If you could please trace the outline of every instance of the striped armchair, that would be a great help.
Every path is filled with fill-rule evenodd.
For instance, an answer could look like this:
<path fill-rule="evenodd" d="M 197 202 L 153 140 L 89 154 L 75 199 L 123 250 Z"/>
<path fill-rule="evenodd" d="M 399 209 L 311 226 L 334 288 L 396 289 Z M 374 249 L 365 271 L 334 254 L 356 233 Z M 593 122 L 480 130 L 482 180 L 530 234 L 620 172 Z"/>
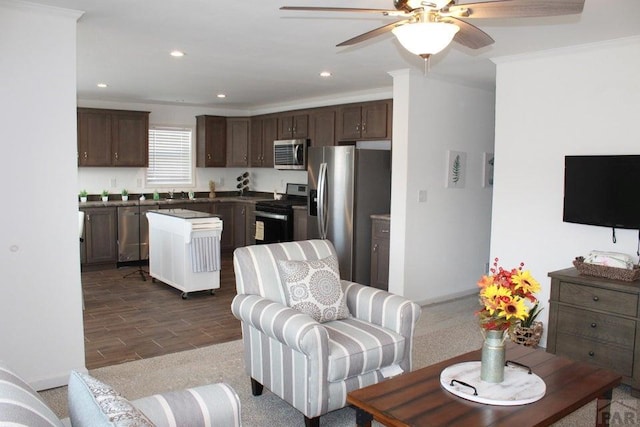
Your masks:
<path fill-rule="evenodd" d="M 232 303 L 232 313 L 241 320 L 245 354 L 245 369 L 251 379 L 253 395 L 260 395 L 264 386 L 302 412 L 307 426 L 318 426 L 321 415 L 345 406 L 347 392 L 382 381 L 384 374 L 410 371 L 414 328 L 420 314 L 420 306 L 406 299 L 378 289 L 342 280 L 341 283 L 350 315 L 347 319 L 319 323 L 311 317 L 287 306 L 286 294 L 277 265 L 277 260 L 319 260 L 335 254 L 334 246 L 327 240 L 302 241 L 251 246 L 235 249 L 234 256 L 237 294 Z"/>

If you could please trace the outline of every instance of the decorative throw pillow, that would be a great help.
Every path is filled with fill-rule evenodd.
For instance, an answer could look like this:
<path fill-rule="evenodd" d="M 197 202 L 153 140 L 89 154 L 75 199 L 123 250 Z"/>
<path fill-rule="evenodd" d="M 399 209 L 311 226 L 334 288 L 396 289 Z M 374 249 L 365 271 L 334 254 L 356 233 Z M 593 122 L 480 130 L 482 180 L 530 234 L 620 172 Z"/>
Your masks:
<path fill-rule="evenodd" d="M 291 260 L 278 260 L 278 269 L 287 294 L 289 306 L 310 316 L 320 323 L 347 318 L 349 314 L 344 293 L 341 286 L 337 259 L 334 255 L 318 260 L 295 261 Z"/>
<path fill-rule="evenodd" d="M 73 370 L 70 376 L 68 388 L 68 402 L 70 419 L 72 426 L 95 426 L 138 427 L 153 427 L 154 425 L 146 416 L 112 388 L 108 385 L 88 375 Z"/>

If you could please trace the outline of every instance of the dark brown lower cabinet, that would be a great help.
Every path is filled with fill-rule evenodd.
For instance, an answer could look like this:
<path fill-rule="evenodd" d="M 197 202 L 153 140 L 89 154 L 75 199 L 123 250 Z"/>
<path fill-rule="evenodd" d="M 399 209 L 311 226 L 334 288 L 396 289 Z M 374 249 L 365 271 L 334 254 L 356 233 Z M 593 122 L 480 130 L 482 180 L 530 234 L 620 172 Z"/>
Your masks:
<path fill-rule="evenodd" d="M 234 207 L 235 203 L 227 202 L 219 202 L 213 204 L 213 213 L 218 214 L 223 222 L 223 230 L 221 238 L 221 251 L 227 253 L 231 253 L 234 249 L 235 242 L 234 237 L 235 226 L 234 225 Z"/>
<path fill-rule="evenodd" d="M 84 227 L 83 258 L 84 263 L 88 265 L 94 264 L 113 263 L 117 263 L 117 211 L 115 207 L 99 207 L 97 208 L 88 208 L 82 209 L 85 213 Z"/>

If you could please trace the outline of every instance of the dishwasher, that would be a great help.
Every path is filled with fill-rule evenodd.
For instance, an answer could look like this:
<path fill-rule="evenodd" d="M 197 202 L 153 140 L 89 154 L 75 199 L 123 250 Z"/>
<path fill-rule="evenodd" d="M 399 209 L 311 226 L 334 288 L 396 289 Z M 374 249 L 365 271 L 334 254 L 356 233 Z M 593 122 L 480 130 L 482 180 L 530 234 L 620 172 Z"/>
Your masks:
<path fill-rule="evenodd" d="M 136 262 L 148 260 L 149 256 L 149 229 L 148 220 L 146 214 L 149 210 L 158 209 L 158 205 L 151 205 L 143 206 L 138 205 L 134 206 L 122 206 L 117 208 L 118 218 L 118 265 L 122 263 L 126 265 Z"/>

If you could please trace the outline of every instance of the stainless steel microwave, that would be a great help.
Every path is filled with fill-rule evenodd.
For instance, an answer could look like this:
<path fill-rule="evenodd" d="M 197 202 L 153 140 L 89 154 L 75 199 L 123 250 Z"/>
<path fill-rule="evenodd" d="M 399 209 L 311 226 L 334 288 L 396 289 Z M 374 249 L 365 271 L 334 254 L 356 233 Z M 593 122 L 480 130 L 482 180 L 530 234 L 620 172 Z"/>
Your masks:
<path fill-rule="evenodd" d="M 306 170 L 307 158 L 307 147 L 308 143 L 306 139 L 292 139 L 288 140 L 278 140 L 274 141 L 274 147 L 273 151 L 274 159 L 274 168 L 279 169 L 285 169 L 289 170 L 294 169 Z"/>

